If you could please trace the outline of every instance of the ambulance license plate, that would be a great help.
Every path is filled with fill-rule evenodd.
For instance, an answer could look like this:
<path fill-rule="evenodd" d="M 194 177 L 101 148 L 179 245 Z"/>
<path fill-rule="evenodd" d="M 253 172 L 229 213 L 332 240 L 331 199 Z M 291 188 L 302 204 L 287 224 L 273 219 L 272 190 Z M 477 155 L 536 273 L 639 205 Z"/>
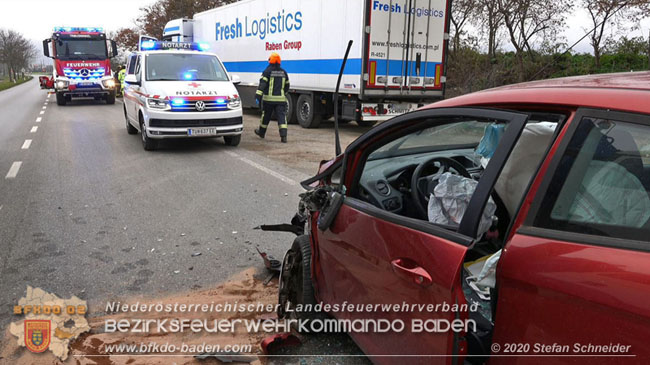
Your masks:
<path fill-rule="evenodd" d="M 217 135 L 217 129 L 215 128 L 191 128 L 193 129 L 188 129 L 188 135 L 191 136 L 210 136 Z"/>

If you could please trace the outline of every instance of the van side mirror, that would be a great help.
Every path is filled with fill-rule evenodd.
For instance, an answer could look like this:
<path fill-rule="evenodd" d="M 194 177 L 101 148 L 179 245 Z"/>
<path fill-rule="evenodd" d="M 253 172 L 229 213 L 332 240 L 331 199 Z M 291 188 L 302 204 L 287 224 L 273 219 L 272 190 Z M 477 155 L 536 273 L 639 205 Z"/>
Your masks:
<path fill-rule="evenodd" d="M 51 58 L 53 57 L 50 54 L 49 47 L 51 40 L 52 39 L 46 39 L 42 41 L 43 47 L 43 52 L 44 56 Z"/>
<path fill-rule="evenodd" d="M 239 76 L 240 75 L 232 74 L 231 75 L 231 81 L 234 85 L 238 85 L 241 84 L 241 80 Z"/>
<path fill-rule="evenodd" d="M 135 74 L 130 74 L 125 77 L 124 81 L 129 84 L 141 86 L 141 82 L 138 79 Z"/>
<path fill-rule="evenodd" d="M 118 56 L 119 51 L 116 43 L 114 40 L 110 40 L 111 48 L 111 58 Z"/>

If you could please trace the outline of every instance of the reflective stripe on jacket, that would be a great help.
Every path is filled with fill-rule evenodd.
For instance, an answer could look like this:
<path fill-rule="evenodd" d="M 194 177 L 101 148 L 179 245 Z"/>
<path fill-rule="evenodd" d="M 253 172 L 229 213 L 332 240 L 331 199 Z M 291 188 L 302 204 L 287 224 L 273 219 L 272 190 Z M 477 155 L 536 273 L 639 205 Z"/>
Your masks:
<path fill-rule="evenodd" d="M 256 94 L 262 96 L 263 101 L 269 103 L 284 103 L 287 101 L 286 96 L 289 90 L 290 84 L 288 75 L 284 69 L 282 69 L 280 65 L 274 64 L 270 64 L 263 73 L 259 83 L 259 86 Z"/>

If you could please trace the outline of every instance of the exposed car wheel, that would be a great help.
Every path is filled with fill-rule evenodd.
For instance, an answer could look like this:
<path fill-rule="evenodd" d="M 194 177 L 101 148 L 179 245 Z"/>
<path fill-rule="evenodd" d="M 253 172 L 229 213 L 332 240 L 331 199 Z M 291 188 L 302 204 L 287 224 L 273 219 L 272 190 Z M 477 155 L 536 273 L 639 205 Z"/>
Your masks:
<path fill-rule="evenodd" d="M 231 146 L 237 146 L 240 144 L 241 140 L 241 135 L 237 135 L 235 136 L 225 136 L 224 139 L 226 145 Z"/>
<path fill-rule="evenodd" d="M 127 112 L 126 109 L 126 105 L 124 108 L 124 113 L 126 124 L 126 128 L 127 132 L 129 135 L 133 135 L 137 134 L 138 130 L 131 124 L 128 118 Z"/>
<path fill-rule="evenodd" d="M 311 320 L 325 317 L 325 313 L 309 311 L 295 311 L 296 305 L 306 305 L 311 304 L 312 306 L 316 304 L 313 287 L 311 279 L 311 249 L 309 236 L 303 235 L 296 238 L 293 243 L 292 247 L 285 256 L 282 266 L 282 271 L 280 275 L 279 304 L 278 317 L 283 318 L 291 317 L 293 318 Z M 287 307 L 291 309 L 291 312 L 285 312 Z"/>
<path fill-rule="evenodd" d="M 150 138 L 147 136 L 146 129 L 142 115 L 140 118 L 141 137 L 143 148 L 147 151 L 151 151 L 156 149 L 158 145 L 158 141 Z"/>
<path fill-rule="evenodd" d="M 116 97 L 116 93 L 114 89 L 113 91 L 109 92 L 109 93 L 106 97 L 106 103 L 110 105 L 115 104 Z"/>
<path fill-rule="evenodd" d="M 66 98 L 64 94 L 57 91 L 56 96 L 57 105 L 63 106 L 66 105 Z"/>
<path fill-rule="evenodd" d="M 375 121 L 357 121 L 357 124 L 362 127 L 370 127 L 374 126 L 377 122 Z"/>
<path fill-rule="evenodd" d="M 299 123 L 303 128 L 318 128 L 322 120 L 322 115 L 316 112 L 314 98 L 312 95 L 302 94 L 304 95 L 300 95 L 296 104 L 296 116 Z"/>
<path fill-rule="evenodd" d="M 298 123 L 296 113 L 296 105 L 297 99 L 295 95 L 291 93 L 290 93 L 288 94 L 287 95 L 287 120 L 288 124 L 296 124 Z"/>

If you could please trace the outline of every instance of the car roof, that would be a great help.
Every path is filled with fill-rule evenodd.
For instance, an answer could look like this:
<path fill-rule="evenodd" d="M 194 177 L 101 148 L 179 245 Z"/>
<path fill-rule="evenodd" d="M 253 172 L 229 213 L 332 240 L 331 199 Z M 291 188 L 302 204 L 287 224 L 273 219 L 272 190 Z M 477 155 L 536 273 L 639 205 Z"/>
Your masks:
<path fill-rule="evenodd" d="M 191 50 L 167 49 L 164 49 L 162 50 L 139 51 L 135 53 L 142 55 L 159 54 L 188 54 L 205 55 L 216 56 L 216 54 L 208 52 L 203 51 Z"/>
<path fill-rule="evenodd" d="M 441 101 L 425 107 L 430 108 L 472 106 L 517 107 L 527 107 L 536 106 L 570 108 L 584 107 L 617 110 L 650 114 L 650 72 L 638 72 L 603 74 L 551 79 L 504 86 L 461 96 Z"/>

